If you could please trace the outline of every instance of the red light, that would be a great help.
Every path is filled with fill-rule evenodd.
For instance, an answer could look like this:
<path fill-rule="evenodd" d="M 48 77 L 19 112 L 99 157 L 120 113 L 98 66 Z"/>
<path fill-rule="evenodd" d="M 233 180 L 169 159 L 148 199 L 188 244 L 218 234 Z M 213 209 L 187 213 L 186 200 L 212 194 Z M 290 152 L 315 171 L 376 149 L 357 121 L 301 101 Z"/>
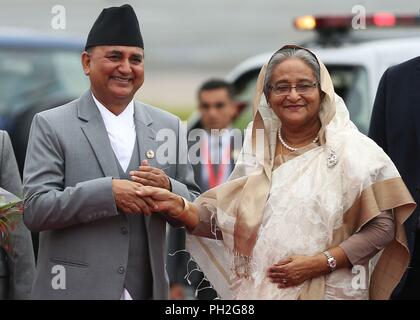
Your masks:
<path fill-rule="evenodd" d="M 395 26 L 396 24 L 396 18 L 393 14 L 385 13 L 378 13 L 373 16 L 373 24 L 379 27 L 388 27 Z"/>
<path fill-rule="evenodd" d="M 354 16 L 344 15 L 342 16 L 339 15 L 335 16 L 307 16 L 296 19 L 294 26 L 301 30 L 333 31 L 332 32 L 345 30 L 350 30 L 353 22 Z M 383 12 L 378 13 L 366 16 L 366 25 L 369 27 L 381 28 L 410 27 L 416 27 L 420 26 L 420 15 L 411 14 L 399 15 Z"/>

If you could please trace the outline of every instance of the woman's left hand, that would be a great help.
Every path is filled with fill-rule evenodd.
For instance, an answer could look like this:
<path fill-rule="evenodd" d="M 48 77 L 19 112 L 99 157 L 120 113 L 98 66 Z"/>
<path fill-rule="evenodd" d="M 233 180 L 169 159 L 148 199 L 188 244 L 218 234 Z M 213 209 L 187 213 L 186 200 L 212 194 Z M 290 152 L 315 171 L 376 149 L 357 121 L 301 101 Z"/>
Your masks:
<path fill-rule="evenodd" d="M 280 261 L 269 268 L 268 267 L 267 276 L 272 283 L 278 284 L 278 288 L 283 288 L 296 286 L 307 280 L 321 275 L 328 270 L 326 259 L 323 255 L 318 255 L 314 256 L 292 256 Z"/>

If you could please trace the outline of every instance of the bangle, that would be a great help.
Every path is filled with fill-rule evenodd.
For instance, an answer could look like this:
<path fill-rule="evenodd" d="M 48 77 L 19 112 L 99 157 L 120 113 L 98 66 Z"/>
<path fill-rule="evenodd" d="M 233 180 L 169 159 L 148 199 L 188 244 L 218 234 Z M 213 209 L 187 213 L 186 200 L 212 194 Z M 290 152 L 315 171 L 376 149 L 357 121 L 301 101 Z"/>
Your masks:
<path fill-rule="evenodd" d="M 178 218 L 188 211 L 190 207 L 188 200 L 181 196 L 178 196 L 182 199 L 183 203 L 183 207 L 182 212 L 177 215 L 171 217 L 173 218 Z"/>

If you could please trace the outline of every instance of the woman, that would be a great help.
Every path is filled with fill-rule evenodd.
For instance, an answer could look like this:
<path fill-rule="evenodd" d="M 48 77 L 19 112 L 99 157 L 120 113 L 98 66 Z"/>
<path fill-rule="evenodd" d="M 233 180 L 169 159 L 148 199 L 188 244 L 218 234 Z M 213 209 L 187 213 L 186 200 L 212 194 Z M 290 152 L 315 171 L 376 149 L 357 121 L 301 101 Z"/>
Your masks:
<path fill-rule="evenodd" d="M 409 262 L 409 256 L 402 224 L 413 211 L 415 204 L 390 159 L 375 143 L 359 132 L 351 121 L 343 100 L 335 94 L 331 79 L 324 65 L 308 50 L 294 46 L 286 46 L 275 53 L 260 73 L 254 105 L 254 121 L 250 124 L 241 155 L 228 182 L 205 193 L 193 205 L 167 191 L 145 186 L 138 195 L 152 197 L 156 202 L 156 211 L 165 210 L 174 218 L 184 223 L 192 235 L 188 239 L 186 247 L 223 299 L 388 299 L 402 276 Z"/>

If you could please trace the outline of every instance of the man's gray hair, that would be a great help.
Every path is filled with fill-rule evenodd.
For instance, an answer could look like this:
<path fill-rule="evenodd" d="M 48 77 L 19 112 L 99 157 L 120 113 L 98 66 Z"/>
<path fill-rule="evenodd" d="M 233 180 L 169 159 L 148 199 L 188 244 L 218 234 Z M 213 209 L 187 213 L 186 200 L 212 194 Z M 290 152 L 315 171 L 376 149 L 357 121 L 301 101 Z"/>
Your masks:
<path fill-rule="evenodd" d="M 315 56 L 308 51 L 304 49 L 298 48 L 287 48 L 279 50 L 275 53 L 268 63 L 264 81 L 264 93 L 267 98 L 268 96 L 269 88 L 271 84 L 270 83 L 272 73 L 275 67 L 276 66 L 286 60 L 292 58 L 297 58 L 301 60 L 310 67 L 313 71 L 316 78 L 317 83 L 320 83 L 320 67 L 318 62 Z"/>

